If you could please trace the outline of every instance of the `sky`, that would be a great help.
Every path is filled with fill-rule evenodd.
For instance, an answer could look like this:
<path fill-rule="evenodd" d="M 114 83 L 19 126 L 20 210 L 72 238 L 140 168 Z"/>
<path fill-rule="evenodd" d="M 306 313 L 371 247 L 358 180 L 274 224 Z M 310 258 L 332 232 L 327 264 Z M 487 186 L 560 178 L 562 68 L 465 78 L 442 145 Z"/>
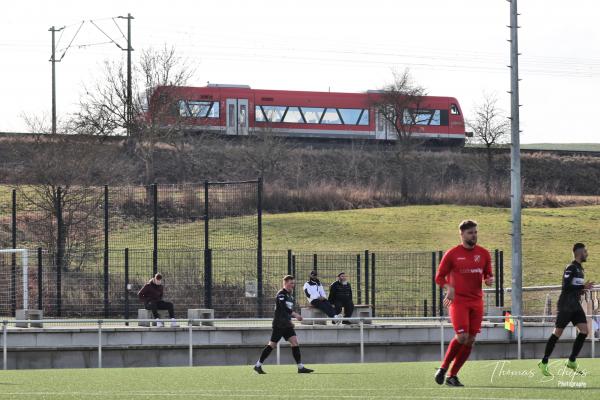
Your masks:
<path fill-rule="evenodd" d="M 134 63 L 142 48 L 173 46 L 196 70 L 192 85 L 203 86 L 207 83 L 247 84 L 253 88 L 268 89 L 358 92 L 380 88 L 392 80 L 392 71 L 409 68 L 416 81 L 432 95 L 457 97 L 467 119 L 486 93 L 495 95 L 501 108 L 510 110 L 509 29 L 509 3 L 504 0 L 372 0 L 368 1 L 334 0 L 273 1 L 269 0 L 187 1 L 155 1 L 105 0 L 101 2 L 55 0 L 49 1 L 3 2 L 0 14 L 0 131 L 25 131 L 22 115 L 51 115 L 51 35 L 47 28 L 67 26 L 58 36 L 57 59 L 73 39 L 61 62 L 56 64 L 58 117 L 65 118 L 77 109 L 77 103 L 86 86 L 91 86 L 100 78 L 103 62 L 125 60 L 125 54 L 100 31 L 125 48 L 126 20 L 113 18 L 132 13 L 132 40 Z M 600 23 L 600 3 L 596 0 L 520 0 L 519 40 L 521 80 L 521 142 L 600 143 L 600 130 L 596 116 L 600 107 Z"/>

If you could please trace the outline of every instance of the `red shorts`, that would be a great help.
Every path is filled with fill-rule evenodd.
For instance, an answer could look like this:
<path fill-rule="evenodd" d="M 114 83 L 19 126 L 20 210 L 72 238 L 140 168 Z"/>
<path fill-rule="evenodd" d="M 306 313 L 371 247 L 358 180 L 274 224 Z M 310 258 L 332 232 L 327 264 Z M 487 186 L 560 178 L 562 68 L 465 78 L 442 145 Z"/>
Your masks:
<path fill-rule="evenodd" d="M 476 336 L 476 334 L 480 332 L 483 316 L 484 309 L 482 300 L 456 301 L 456 298 L 449 307 L 451 321 L 453 325 L 454 329 L 457 334 L 463 333 L 467 333 L 472 336 Z"/>

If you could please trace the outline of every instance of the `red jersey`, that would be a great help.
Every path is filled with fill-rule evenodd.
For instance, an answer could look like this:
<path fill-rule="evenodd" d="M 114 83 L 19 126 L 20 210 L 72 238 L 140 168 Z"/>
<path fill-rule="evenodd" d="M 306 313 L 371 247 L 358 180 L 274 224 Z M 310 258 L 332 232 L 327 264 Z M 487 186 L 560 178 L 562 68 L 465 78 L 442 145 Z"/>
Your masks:
<path fill-rule="evenodd" d="M 490 253 L 484 248 L 477 245 L 472 249 L 467 249 L 461 244 L 451 249 L 445 254 L 440 263 L 435 280 L 438 285 L 443 287 L 444 285 L 449 284 L 455 288 L 455 301 L 481 300 L 483 296 L 482 287 L 482 281 L 487 278 L 493 276 Z"/>

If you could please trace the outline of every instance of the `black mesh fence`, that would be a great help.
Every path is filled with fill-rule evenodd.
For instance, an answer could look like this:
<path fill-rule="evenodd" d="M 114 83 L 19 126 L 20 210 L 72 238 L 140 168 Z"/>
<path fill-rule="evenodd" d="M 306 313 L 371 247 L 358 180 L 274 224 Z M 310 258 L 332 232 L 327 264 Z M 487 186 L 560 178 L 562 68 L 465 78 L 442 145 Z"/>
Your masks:
<path fill-rule="evenodd" d="M 186 318 L 188 308 L 213 308 L 217 318 L 238 317 L 270 317 L 273 312 L 275 295 L 281 287 L 283 275 L 291 274 L 297 276 L 296 296 L 298 307 L 308 304 L 302 288 L 311 270 L 316 269 L 327 292 L 339 272 L 345 272 L 352 284 L 354 304 L 371 304 L 376 316 L 426 316 L 439 315 L 441 294 L 433 284 L 433 277 L 441 256 L 440 252 L 321 252 L 263 251 L 261 269 L 257 264 L 257 252 L 252 250 L 161 250 L 158 269 L 164 276 L 165 300 L 174 302 L 177 317 Z M 56 268 L 56 255 L 41 250 L 29 252 L 28 275 L 29 308 L 42 308 L 47 317 L 104 317 L 137 318 L 137 308 L 144 307 L 137 299 L 137 292 L 153 275 L 153 251 L 129 249 L 120 251 L 111 250 L 109 254 L 109 270 L 104 269 L 104 250 L 72 254 L 70 267 Z M 13 261 L 13 253 L 0 253 L 0 313 L 4 316 L 23 306 L 23 267 L 21 254 Z"/>

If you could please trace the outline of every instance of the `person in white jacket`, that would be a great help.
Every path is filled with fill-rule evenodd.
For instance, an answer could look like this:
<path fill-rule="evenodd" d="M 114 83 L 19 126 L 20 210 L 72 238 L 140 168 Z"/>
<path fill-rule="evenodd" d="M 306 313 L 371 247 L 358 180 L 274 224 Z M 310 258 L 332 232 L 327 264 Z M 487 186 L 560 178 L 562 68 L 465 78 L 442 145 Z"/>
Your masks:
<path fill-rule="evenodd" d="M 329 317 L 334 319 L 333 323 L 338 324 L 341 322 L 342 314 L 336 315 L 335 309 L 328 300 L 324 289 L 317 276 L 317 271 L 311 271 L 309 280 L 304 285 L 303 289 L 308 300 L 311 305 L 325 313 Z"/>

